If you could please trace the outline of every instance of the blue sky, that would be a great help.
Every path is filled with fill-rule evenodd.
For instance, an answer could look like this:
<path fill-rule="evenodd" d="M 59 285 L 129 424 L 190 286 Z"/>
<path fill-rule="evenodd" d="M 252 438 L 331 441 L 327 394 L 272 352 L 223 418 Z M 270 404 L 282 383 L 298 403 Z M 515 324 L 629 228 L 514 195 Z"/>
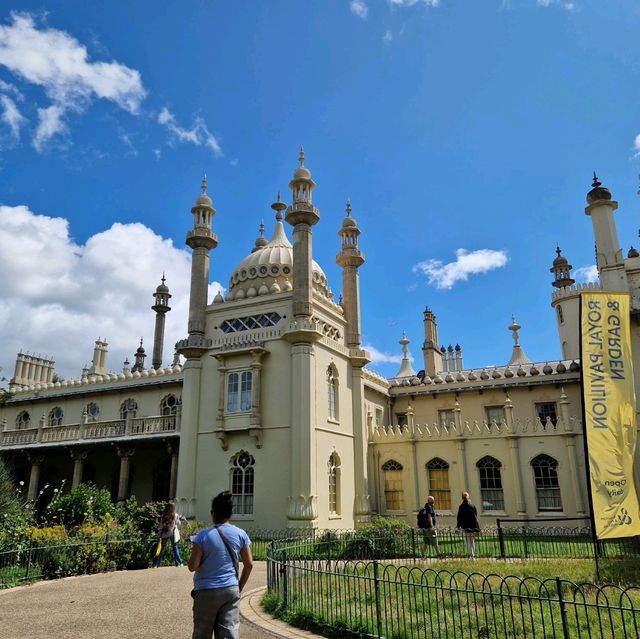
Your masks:
<path fill-rule="evenodd" d="M 462 344 L 466 368 L 507 362 L 513 341 L 507 328 L 513 312 L 523 326 L 521 341 L 536 362 L 558 358 L 560 350 L 550 300 L 550 267 L 557 241 L 575 268 L 594 264 L 593 233 L 583 208 L 594 168 L 621 205 L 616 217 L 622 246 L 638 245 L 637 200 L 640 141 L 640 5 L 630 0 L 364 0 L 203 2 L 175 3 L 15 2 L 0 15 L 0 366 L 10 375 L 19 348 L 53 356 L 62 375 L 73 376 L 90 360 L 94 339 L 105 336 L 110 342 L 110 368 L 117 370 L 143 337 L 150 344 L 153 330 L 152 293 L 164 269 L 175 300 L 167 325 L 169 345 L 185 333 L 189 258 L 183 239 L 192 222 L 189 212 L 205 170 L 217 214 L 213 223 L 220 242 L 212 257 L 211 290 L 226 285 L 234 266 L 251 250 L 263 217 L 269 234 L 274 224 L 270 204 L 279 189 L 288 201 L 288 185 L 302 143 L 317 186 L 314 199 L 322 217 L 314 232 L 314 254 L 338 297 L 342 280 L 335 262 L 346 196 L 350 196 L 367 262 L 361 269 L 362 333 L 375 355 L 374 368 L 390 376 L 397 371 L 401 332 L 406 329 L 417 368 L 421 368 L 422 312 L 427 304 L 437 313 L 441 342 Z"/>

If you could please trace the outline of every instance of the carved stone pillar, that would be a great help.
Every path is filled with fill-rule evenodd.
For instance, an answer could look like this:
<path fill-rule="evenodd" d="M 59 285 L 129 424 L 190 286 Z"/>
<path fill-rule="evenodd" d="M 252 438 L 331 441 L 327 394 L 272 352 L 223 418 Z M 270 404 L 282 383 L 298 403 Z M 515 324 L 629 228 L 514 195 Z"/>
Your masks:
<path fill-rule="evenodd" d="M 31 469 L 27 497 L 27 501 L 35 501 L 38 495 L 38 489 L 40 477 L 41 465 L 44 460 L 44 456 L 28 456 L 28 458 L 31 463 Z"/>
<path fill-rule="evenodd" d="M 454 421 L 458 438 L 456 441 L 457 459 L 459 468 L 459 479 L 461 483 L 461 490 L 464 491 L 468 490 L 468 477 L 466 457 L 466 439 L 463 434 L 461 410 L 458 400 L 456 398 L 454 410 Z"/>
<path fill-rule="evenodd" d="M 512 468 L 514 487 L 514 491 L 516 498 L 516 505 L 518 514 L 526 514 L 526 502 L 523 488 L 521 472 L 521 466 L 519 456 L 519 437 L 515 435 L 510 435 L 508 439 L 510 455 L 510 461 Z"/>
<path fill-rule="evenodd" d="M 70 449 L 70 455 L 74 463 L 73 475 L 72 484 L 72 488 L 76 488 L 81 482 L 82 478 L 84 463 L 89 453 L 85 450 L 79 449 Z"/>
<path fill-rule="evenodd" d="M 125 448 L 117 447 L 117 452 L 120 459 L 120 467 L 117 502 L 124 502 L 127 498 L 129 478 L 130 462 L 130 458 L 135 454 L 135 449 L 131 448 Z"/>
<path fill-rule="evenodd" d="M 178 455 L 178 451 L 176 447 L 172 444 L 168 444 L 167 447 L 169 453 L 171 457 L 170 475 L 169 494 L 169 499 L 174 500 L 176 495 L 177 479 Z"/>

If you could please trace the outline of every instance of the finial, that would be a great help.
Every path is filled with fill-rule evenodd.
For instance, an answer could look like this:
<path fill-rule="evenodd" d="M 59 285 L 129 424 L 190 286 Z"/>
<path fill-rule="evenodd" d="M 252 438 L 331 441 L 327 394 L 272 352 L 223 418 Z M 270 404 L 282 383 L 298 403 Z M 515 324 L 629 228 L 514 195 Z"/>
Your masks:
<path fill-rule="evenodd" d="M 346 211 L 347 217 L 350 217 L 351 215 L 351 211 L 352 209 L 349 196 L 348 198 L 347 196 L 346 205 Z"/>
<path fill-rule="evenodd" d="M 166 278 L 165 279 L 165 274 L 164 270 L 162 276 L 161 281 L 163 285 L 164 285 Z"/>
<path fill-rule="evenodd" d="M 561 255 L 561 250 L 559 246 L 559 244 L 557 244 L 556 252 L 558 257 L 562 256 Z"/>
<path fill-rule="evenodd" d="M 515 315 L 512 314 L 512 324 L 507 327 L 513 334 L 512 336 L 515 342 L 515 346 L 519 346 L 519 337 L 518 332 L 521 328 L 521 325 L 518 324 L 516 320 Z"/>
<path fill-rule="evenodd" d="M 403 330 L 402 338 L 399 342 L 402 346 L 403 355 L 403 359 L 408 359 L 408 347 L 407 347 L 410 342 L 411 341 L 407 339 L 406 335 L 406 331 Z"/>
<path fill-rule="evenodd" d="M 264 232 L 265 228 L 264 223 L 264 219 L 262 219 L 259 228 L 260 236 L 261 238 L 264 237 Z"/>
<path fill-rule="evenodd" d="M 593 180 L 592 187 L 596 188 L 602 185 L 598 178 L 595 171 L 593 173 Z"/>
<path fill-rule="evenodd" d="M 207 186 L 208 188 L 206 173 L 204 173 L 203 176 L 201 186 L 202 192 L 203 194 L 207 194 Z"/>
<path fill-rule="evenodd" d="M 143 337 L 141 337 L 140 342 L 140 347 L 144 346 L 143 345 Z"/>
<path fill-rule="evenodd" d="M 302 145 L 301 145 L 300 149 L 299 158 L 299 162 L 301 167 L 305 166 L 304 165 L 305 157 L 304 149 Z"/>
<path fill-rule="evenodd" d="M 282 211 L 288 207 L 282 200 L 280 191 L 278 191 L 277 196 L 277 200 L 271 206 L 272 209 L 276 211 L 276 220 L 280 222 L 283 218 Z"/>

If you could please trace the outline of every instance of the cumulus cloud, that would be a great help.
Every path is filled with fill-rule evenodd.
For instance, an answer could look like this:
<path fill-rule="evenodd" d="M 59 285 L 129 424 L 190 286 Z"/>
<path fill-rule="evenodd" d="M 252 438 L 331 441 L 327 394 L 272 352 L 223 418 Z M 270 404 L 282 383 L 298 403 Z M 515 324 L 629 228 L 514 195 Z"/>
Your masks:
<path fill-rule="evenodd" d="M 22 349 L 51 356 L 56 360 L 56 372 L 65 377 L 77 377 L 83 366 L 91 361 L 94 342 L 98 337 L 107 338 L 109 344 L 108 369 L 119 371 L 126 356 L 130 361 L 143 335 L 150 366 L 155 315 L 151 309 L 152 295 L 164 271 L 172 294 L 171 309 L 167 316 L 164 350 L 164 366 L 171 362 L 175 342 L 186 336 L 190 274 L 190 252 L 174 246 L 172 240 L 162 238 L 143 224 L 114 224 L 108 229 L 89 238 L 84 245 L 75 243 L 71 237 L 67 220 L 34 213 L 26 206 L 0 206 L 0 316 L 0 364 L 6 377 L 12 376 L 16 353 Z M 214 281 L 209 287 L 209 300 L 223 287 Z"/>
<path fill-rule="evenodd" d="M 577 282 L 582 283 L 594 283 L 599 281 L 599 276 L 597 266 L 594 264 L 575 269 L 574 273 L 574 277 Z"/>
<path fill-rule="evenodd" d="M 0 25 L 0 64 L 24 81 L 42 88 L 51 102 L 50 106 L 38 109 L 39 120 L 34 139 L 34 146 L 39 150 L 53 137 L 67 132 L 64 117 L 68 111 L 82 112 L 93 99 L 106 99 L 132 114 L 138 113 L 140 105 L 146 94 L 139 72 L 115 61 L 107 62 L 89 62 L 87 48 L 68 33 L 53 28 L 39 27 L 31 14 L 11 12 L 9 25 Z"/>
<path fill-rule="evenodd" d="M 368 7 L 363 0 L 351 0 L 350 5 L 350 9 L 353 14 L 359 17 L 364 20 L 366 20 L 368 13 Z"/>
<path fill-rule="evenodd" d="M 400 364 L 402 359 L 401 353 L 396 355 L 383 352 L 379 350 L 371 344 L 364 344 L 363 342 L 362 348 L 370 353 L 371 359 L 373 364 L 380 364 L 391 363 Z"/>
<path fill-rule="evenodd" d="M 508 260 L 506 251 L 500 250 L 482 249 L 470 252 L 465 249 L 461 248 L 456 250 L 456 261 L 444 264 L 438 260 L 432 259 L 415 264 L 412 271 L 421 273 L 427 276 L 429 284 L 433 284 L 437 289 L 451 289 L 457 281 L 466 281 L 470 275 L 481 274 L 505 266 Z"/>
<path fill-rule="evenodd" d="M 172 135 L 174 140 L 183 143 L 190 143 L 199 146 L 206 146 L 218 157 L 223 155 L 221 147 L 217 139 L 209 130 L 203 118 L 199 117 L 195 118 L 191 129 L 181 127 L 177 124 L 175 116 L 164 106 L 158 116 L 158 123 L 165 125 Z"/>
<path fill-rule="evenodd" d="M 574 2 L 562 0 L 536 0 L 537 4 L 544 7 L 549 7 L 553 5 L 556 5 L 566 10 L 570 11 L 575 10 L 576 6 Z"/>
<path fill-rule="evenodd" d="M 395 6 L 399 6 L 403 7 L 415 5 L 419 3 L 423 4 L 429 7 L 438 7 L 440 4 L 440 0 L 388 0 L 390 5 Z"/>
<path fill-rule="evenodd" d="M 636 157 L 640 156 L 640 134 L 639 134 L 635 137 L 634 144 L 635 157 Z"/>

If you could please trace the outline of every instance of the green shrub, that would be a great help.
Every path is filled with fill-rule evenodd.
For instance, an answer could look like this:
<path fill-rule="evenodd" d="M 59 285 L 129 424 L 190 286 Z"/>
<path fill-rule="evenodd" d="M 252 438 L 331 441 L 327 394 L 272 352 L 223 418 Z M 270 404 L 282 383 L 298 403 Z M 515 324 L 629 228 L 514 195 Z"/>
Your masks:
<path fill-rule="evenodd" d="M 86 523 L 93 524 L 104 522 L 107 515 L 111 516 L 117 508 L 112 502 L 109 491 L 105 489 L 99 488 L 92 484 L 88 483 L 79 485 L 64 495 L 59 493 L 58 489 L 54 489 L 55 496 L 40 516 L 42 523 L 59 523 L 65 526 L 68 530 Z"/>
<path fill-rule="evenodd" d="M 376 559 L 393 558 L 407 556 L 412 553 L 412 528 L 403 520 L 395 518 L 387 518 L 378 516 L 358 528 L 345 543 L 342 558 L 347 559 Z"/>

